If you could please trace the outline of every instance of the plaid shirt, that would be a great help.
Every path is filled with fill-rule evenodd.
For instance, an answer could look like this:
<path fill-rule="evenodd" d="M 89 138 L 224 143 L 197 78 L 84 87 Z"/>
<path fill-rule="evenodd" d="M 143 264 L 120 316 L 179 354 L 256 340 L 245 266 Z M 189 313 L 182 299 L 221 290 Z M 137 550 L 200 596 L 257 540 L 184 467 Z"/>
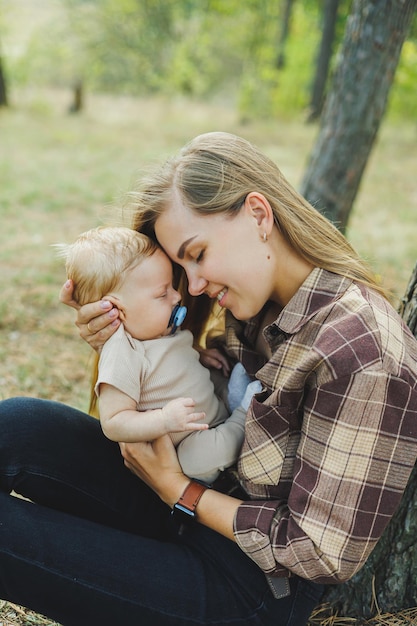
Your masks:
<path fill-rule="evenodd" d="M 273 323 L 263 331 L 272 351 L 272 357 L 267 363 L 252 350 L 258 330 L 258 318 L 245 323 L 235 320 L 228 314 L 226 324 L 226 342 L 229 350 L 263 385 L 263 391 L 254 398 L 247 417 L 245 439 L 238 464 L 240 480 L 250 499 L 238 508 L 234 522 L 234 532 L 237 543 L 266 574 L 280 577 L 294 574 L 323 583 L 343 582 L 353 576 L 365 562 L 399 504 L 417 455 L 417 342 L 394 309 L 377 293 L 341 276 L 316 268 Z"/>

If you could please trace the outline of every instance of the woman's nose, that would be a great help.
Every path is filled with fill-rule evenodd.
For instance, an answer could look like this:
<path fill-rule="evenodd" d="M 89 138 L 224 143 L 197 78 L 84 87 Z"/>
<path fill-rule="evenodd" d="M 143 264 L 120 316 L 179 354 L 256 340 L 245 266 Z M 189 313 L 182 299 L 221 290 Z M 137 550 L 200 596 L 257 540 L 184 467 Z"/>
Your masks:
<path fill-rule="evenodd" d="M 191 296 L 196 296 L 200 295 L 205 292 L 208 282 L 203 278 L 198 276 L 194 276 L 188 273 L 187 272 L 188 282 L 188 290 Z"/>

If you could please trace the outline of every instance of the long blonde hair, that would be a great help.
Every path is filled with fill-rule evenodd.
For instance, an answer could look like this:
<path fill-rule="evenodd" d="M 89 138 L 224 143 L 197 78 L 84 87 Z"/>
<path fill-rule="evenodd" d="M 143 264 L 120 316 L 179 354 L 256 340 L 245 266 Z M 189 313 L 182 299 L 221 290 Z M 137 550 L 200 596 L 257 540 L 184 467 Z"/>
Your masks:
<path fill-rule="evenodd" d="M 263 194 L 272 207 L 275 223 L 291 246 L 310 264 L 350 278 L 366 285 L 387 297 L 386 293 L 367 264 L 359 256 L 342 233 L 291 186 L 274 162 L 265 155 L 255 146 L 243 138 L 224 132 L 211 132 L 196 137 L 154 173 L 143 179 L 138 189 L 131 195 L 133 212 L 133 228 L 146 234 L 155 240 L 155 222 L 170 204 L 175 189 L 186 207 L 201 214 L 223 213 L 231 215 L 239 211 L 247 194 L 253 190 Z M 199 297 L 194 305 L 199 312 L 200 321 L 195 323 L 195 333 L 209 316 L 210 303 L 206 301 L 198 303 Z M 183 289 L 183 298 L 187 299 L 184 276 L 181 276 L 179 288 Z M 187 316 L 190 324 L 192 316 Z"/>

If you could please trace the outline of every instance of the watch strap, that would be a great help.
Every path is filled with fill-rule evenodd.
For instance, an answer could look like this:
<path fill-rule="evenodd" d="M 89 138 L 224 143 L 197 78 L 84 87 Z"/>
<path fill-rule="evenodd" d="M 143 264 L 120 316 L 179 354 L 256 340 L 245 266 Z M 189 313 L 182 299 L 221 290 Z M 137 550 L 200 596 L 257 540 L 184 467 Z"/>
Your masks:
<path fill-rule="evenodd" d="M 177 503 L 178 504 L 186 508 L 191 512 L 194 513 L 197 506 L 203 494 L 209 487 L 209 486 L 199 482 L 192 480 L 187 486 L 182 494 L 179 499 Z"/>

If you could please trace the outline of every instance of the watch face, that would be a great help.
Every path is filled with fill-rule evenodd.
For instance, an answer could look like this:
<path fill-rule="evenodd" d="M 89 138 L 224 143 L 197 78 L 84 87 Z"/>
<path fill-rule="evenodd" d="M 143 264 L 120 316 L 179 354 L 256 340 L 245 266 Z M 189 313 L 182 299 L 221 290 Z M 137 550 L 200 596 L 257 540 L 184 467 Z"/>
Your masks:
<path fill-rule="evenodd" d="M 176 503 L 173 508 L 171 512 L 171 518 L 177 528 L 177 532 L 181 535 L 184 530 L 185 526 L 190 525 L 194 520 L 195 516 L 195 512 L 194 512 L 180 504 Z"/>
<path fill-rule="evenodd" d="M 179 519 L 183 521 L 188 522 L 192 521 L 195 517 L 195 512 L 182 505 L 178 503 L 176 503 L 172 511 L 172 514 L 175 519 Z"/>

